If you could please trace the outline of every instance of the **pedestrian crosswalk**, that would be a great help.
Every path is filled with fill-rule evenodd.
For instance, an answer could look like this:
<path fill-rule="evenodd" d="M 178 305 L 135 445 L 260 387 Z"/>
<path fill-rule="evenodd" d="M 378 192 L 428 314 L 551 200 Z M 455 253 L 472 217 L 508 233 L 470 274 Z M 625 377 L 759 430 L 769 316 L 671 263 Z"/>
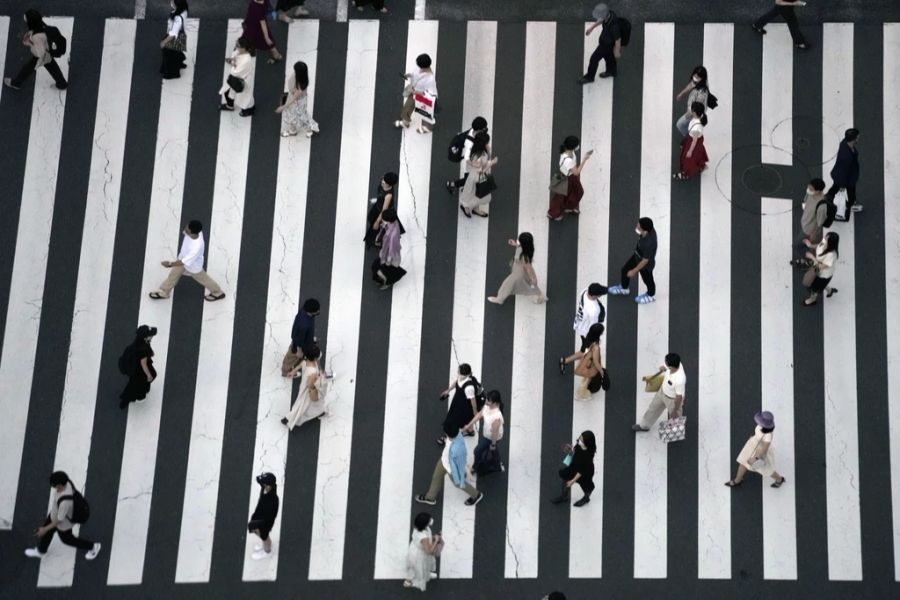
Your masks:
<path fill-rule="evenodd" d="M 216 95 L 242 23 L 188 19 L 187 64 L 180 78 L 161 82 L 155 71 L 154 22 L 111 19 L 89 25 L 61 16 L 49 20 L 69 39 L 69 54 L 59 64 L 72 85 L 60 92 L 43 69 L 23 90 L 0 89 L 0 125 L 23 152 L 4 154 L 0 202 L 10 236 L 0 240 L 0 415 L 0 547 L 7 558 L 0 571 L 16 590 L 152 585 L 158 595 L 185 593 L 176 584 L 203 584 L 218 590 L 265 580 L 300 594 L 307 581 L 361 596 L 366 585 L 385 591 L 404 578 L 411 519 L 426 508 L 446 539 L 436 591 L 524 580 L 588 593 L 592 585 L 652 585 L 652 580 L 750 580 L 762 590 L 778 581 L 849 581 L 883 598 L 900 593 L 900 424 L 892 366 L 899 363 L 891 284 L 898 280 L 900 217 L 886 198 L 900 183 L 898 128 L 900 25 L 824 24 L 812 51 L 795 53 L 786 26 L 770 25 L 763 39 L 742 24 L 637 25 L 614 78 L 580 88 L 574 83 L 597 42 L 576 23 L 305 21 L 273 26 L 287 61 L 273 67 L 257 56 L 254 117 L 219 111 Z M 507 470 L 473 482 L 486 497 L 475 509 L 464 505 L 466 494 L 448 483 L 436 508 L 417 505 L 441 450 L 434 444 L 446 406 L 436 398 L 462 361 L 504 398 L 507 426 L 501 449 Z M 832 228 L 842 236 L 833 296 L 812 309 L 798 306 L 806 292 L 788 262 L 796 253 L 800 198 L 809 177 L 828 176 L 842 131 L 853 125 L 862 131 L 860 193 L 866 211 Z M 617 283 L 640 216 L 652 217 L 659 237 L 655 302 L 639 306 L 628 297 L 608 297 L 603 356 L 614 383 L 587 402 L 574 399 L 574 379 L 558 375 L 557 359 L 581 342 L 570 330 L 576 295 L 591 282 Z M 290 433 L 280 422 L 298 389 L 279 369 L 298 306 L 311 296 L 323 303 L 316 329 L 327 367 L 336 371 L 324 417 Z M 39 566 L 18 557 L 47 503 L 46 474 L 64 469 L 91 501 L 92 517 L 83 530 L 105 546 L 92 564 L 56 542 Z M 446 143 L 478 115 L 488 119 L 497 182 L 488 219 L 463 216 L 443 185 L 461 172 L 444 158 Z M 387 171 L 399 173 L 397 204 L 407 276 L 388 292 L 370 283 L 371 254 L 362 244 L 368 197 Z M 654 372 L 668 351 L 680 352 L 686 366 L 688 439 L 669 446 L 629 428 L 650 402 L 639 376 Z M 672 98 L 695 64 L 705 64 L 718 102 L 705 133 L 710 167 L 694 181 L 674 182 L 679 140 L 673 124 L 685 106 Z M 227 293 L 221 302 L 203 302 L 199 286 L 183 282 L 168 301 L 151 300 L 186 221 L 202 219 L 207 242 L 206 269 Z M 738 490 L 724 487 L 759 409 L 775 413 L 777 467 L 788 483 L 776 490 L 751 478 Z M 436 131 L 430 135 L 395 130 L 402 80 L 423 51 L 433 57 L 439 92 Z M 584 170 L 581 212 L 558 223 L 547 220 L 548 185 L 562 139 L 570 134 L 595 153 Z M 592 503 L 568 510 L 548 502 L 559 490 L 560 446 L 589 428 L 598 440 Z M 117 356 L 142 322 L 159 328 L 153 343 L 157 378 L 146 401 L 119 411 Z M 501 306 L 485 303 L 507 273 L 512 251 L 506 241 L 524 230 L 535 236 L 534 271 L 549 303 L 516 296 Z M 281 137 L 275 107 L 296 60 L 307 63 L 310 79 L 308 107 L 322 128 L 314 137 Z M 271 558 L 254 561 L 245 523 L 259 492 L 253 477 L 264 470 L 276 474 L 281 502 Z M 0 60 L 12 72 L 19 63 L 16 23 L 0 16 Z M 78 155 L 85 172 L 64 172 Z"/>

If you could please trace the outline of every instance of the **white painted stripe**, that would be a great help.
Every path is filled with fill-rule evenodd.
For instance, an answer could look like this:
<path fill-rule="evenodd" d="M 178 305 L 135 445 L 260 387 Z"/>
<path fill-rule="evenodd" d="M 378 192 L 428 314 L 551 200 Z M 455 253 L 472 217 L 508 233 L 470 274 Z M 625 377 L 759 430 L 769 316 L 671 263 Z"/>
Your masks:
<path fill-rule="evenodd" d="M 175 578 L 176 582 L 207 582 L 209 578 L 216 513 L 233 335 L 235 300 L 237 293 L 251 120 L 232 112 L 222 111 L 220 119 L 211 221 L 208 228 L 207 271 L 228 288 L 224 299 L 214 303 L 204 303 L 196 378 L 191 432 Z M 228 23 L 224 56 L 230 55 L 242 30 L 241 20 L 231 19 Z M 229 64 L 223 63 L 223 82 L 231 68 Z"/>
<path fill-rule="evenodd" d="M 670 140 L 672 133 L 672 106 L 674 39 L 674 23 L 645 24 L 645 35 L 641 146 L 641 195 L 640 216 L 651 217 L 657 232 L 658 244 L 654 274 L 657 289 L 656 302 L 638 307 L 637 346 L 637 367 L 640 374 L 654 373 L 668 351 L 678 352 L 678 346 L 669 348 L 669 285 L 670 207 L 672 160 L 671 145 L 659 140 Z M 634 578 L 665 578 L 667 574 L 667 445 L 657 440 L 655 424 L 649 433 L 636 433 L 635 449 Z M 640 419 L 652 398 L 638 385 L 636 397 L 636 419 Z M 689 381 L 684 402 L 689 402 L 693 382 Z M 637 290 L 643 290 L 641 281 Z M 664 410 L 661 419 L 667 418 Z"/>
<path fill-rule="evenodd" d="M 134 20 L 107 19 L 105 27 L 92 153 L 70 341 L 54 468 L 68 473 L 77 486 L 83 486 L 86 479 L 91 442 L 102 350 L 121 185 L 135 39 L 136 25 Z M 75 560 L 75 548 L 55 543 L 54 549 L 40 562 L 38 587 L 72 585 Z M 94 533 L 89 525 L 89 539 Z M 81 490 L 89 496 L 89 490 Z"/>
<path fill-rule="evenodd" d="M 159 329 L 152 343 L 156 353 L 153 361 L 158 374 L 144 403 L 129 405 L 107 584 L 112 585 L 140 584 L 142 580 L 155 471 L 155 462 L 166 372 L 166 357 L 169 340 L 172 300 L 153 301 L 147 294 L 156 289 L 168 273 L 160 265 L 160 260 L 176 258 L 182 227 L 181 214 L 188 143 L 192 88 L 199 23 L 197 19 L 188 19 L 186 25 L 188 32 L 187 67 L 180 78 L 162 81 L 160 115 L 167 116 L 159 120 L 142 280 L 138 324 L 148 324 Z M 185 280 L 180 285 L 196 285 Z"/>
<path fill-rule="evenodd" d="M 761 253 L 761 323 L 760 332 L 761 408 L 773 413 L 776 425 L 772 447 L 775 459 L 776 470 L 787 479 L 788 483 L 780 489 L 770 488 L 773 478 L 763 477 L 763 521 L 757 525 L 762 530 L 764 579 L 797 579 L 796 525 L 794 459 L 794 431 L 793 310 L 795 273 L 788 265 L 792 255 L 792 242 L 793 230 L 790 198 L 762 197 L 761 203 Z M 745 428 L 741 438 L 745 440 L 754 434 L 754 409 L 744 408 L 738 415 Z M 760 477 L 751 472 L 746 477 Z M 738 466 L 732 463 L 732 472 Z"/>
<path fill-rule="evenodd" d="M 416 0 L 415 4 L 414 17 L 417 20 L 424 20 L 426 12 L 426 0 Z"/>
<path fill-rule="evenodd" d="M 900 299 L 896 294 L 886 293 L 886 302 L 888 401 L 893 538 L 895 581 L 900 581 L 900 319 L 895 318 L 900 312 Z M 883 83 L 884 197 L 889 199 L 900 187 L 900 115 L 895 108 L 900 105 L 900 23 L 884 24 Z M 886 289 L 895 290 L 900 282 L 900 206 L 895 202 L 884 202 L 885 248 L 885 280 L 888 284 Z"/>
<path fill-rule="evenodd" d="M 134 19 L 144 19 L 146 15 L 146 0 L 135 0 Z"/>
<path fill-rule="evenodd" d="M 546 308 L 544 304 L 534 305 L 530 296 L 515 296 L 515 311 L 511 397 L 509 404 L 509 454 L 505 574 L 506 578 L 535 578 L 538 574 L 538 530 L 540 503 L 541 430 Z M 552 121 L 554 94 L 551 82 L 555 81 L 555 52 L 556 24 L 552 22 L 527 22 L 524 82 L 524 90 L 542 89 L 541 94 L 527 94 L 523 97 L 518 232 L 531 232 L 534 237 L 535 253 L 533 265 L 540 286 L 546 295 L 548 255 L 548 223 L 546 212 L 549 199 L 547 189 L 548 166 L 553 160 Z M 491 305 L 491 310 L 510 310 Z"/>
<path fill-rule="evenodd" d="M 336 11 L 336 22 L 346 22 L 348 19 L 348 5 L 351 0 L 337 0 Z"/>
<path fill-rule="evenodd" d="M 256 535 L 247 535 L 242 576 L 244 580 L 275 580 L 279 563 L 281 515 L 285 509 L 288 490 L 285 469 L 289 434 L 279 420 L 289 412 L 291 402 L 292 380 L 281 377 L 281 360 L 290 342 L 291 327 L 298 308 L 304 238 L 310 155 L 310 142 L 303 134 L 281 139 L 279 152 L 271 253 L 269 268 L 265 334 L 262 355 L 256 437 L 248 516 L 255 509 L 260 489 L 254 476 L 266 471 L 275 474 L 279 484 L 281 508 L 269 536 L 273 539 L 273 556 L 265 560 L 253 560 L 249 555 L 260 541 Z M 285 65 L 285 87 L 293 71 L 293 64 L 298 60 L 306 62 L 311 85 L 308 89 L 308 109 L 312 114 L 315 91 L 319 22 L 315 20 L 296 21 L 289 26 Z"/>
<path fill-rule="evenodd" d="M 824 315 L 824 357 L 825 395 L 824 399 L 826 467 L 827 516 L 829 580 L 862 580 L 862 571 L 859 484 L 859 466 L 856 353 L 856 309 L 854 219 L 847 223 L 836 222 L 833 228 L 840 236 L 839 256 L 832 283 L 840 288 L 840 293 L 827 300 L 820 296 Z M 852 24 L 824 23 L 823 28 L 823 173 L 830 173 L 836 148 L 847 128 L 853 127 L 853 84 L 854 28 Z"/>
<path fill-rule="evenodd" d="M 448 371 L 449 379 L 454 380 L 459 363 L 470 363 L 475 374 L 483 380 L 482 366 L 488 231 L 488 220 L 476 217 L 469 220 L 460 214 L 457 223 L 456 267 L 454 277 L 453 322 L 450 365 Z M 491 125 L 493 118 L 493 100 L 496 66 L 496 22 L 470 22 L 467 28 L 462 130 L 467 130 L 476 116 L 483 116 Z M 447 544 L 441 556 L 441 578 L 472 578 L 473 564 L 475 510 L 464 504 L 467 494 L 451 485 L 448 479 L 444 488 L 442 528 Z M 469 456 L 472 457 L 477 437 L 466 438 Z M 477 487 L 474 477 L 471 483 Z"/>
<path fill-rule="evenodd" d="M 610 185 L 611 132 L 614 78 L 607 84 L 585 86 L 582 103 L 581 158 L 591 148 L 595 152 L 582 172 L 582 182 L 585 193 L 579 208 L 578 233 L 577 294 L 593 282 L 607 283 Z M 570 511 L 569 578 L 600 578 L 602 574 L 603 474 L 604 470 L 605 392 L 597 392 L 590 401 L 574 400 L 572 441 L 585 430 L 591 430 L 595 435 L 598 451 L 594 461 L 595 465 L 594 489 L 590 504 Z M 590 54 L 596 49 L 599 30 L 585 38 L 583 64 L 588 62 Z M 606 361 L 606 336 L 601 341 L 601 353 Z M 584 540 L 591 540 L 591 551 L 584 552 Z M 574 333 L 575 349 L 580 348 L 580 337 Z M 607 311 L 605 326 L 613 323 Z M 606 296 L 602 301 L 610 309 Z M 575 388 L 581 382 L 575 377 Z M 616 370 L 613 364 L 611 374 Z"/>
<path fill-rule="evenodd" d="M 36 73 L 30 129 L 24 174 L 16 242 L 0 365 L 0 438 L 2 445 L 0 456 L 0 481 L 7 482 L 0 490 L 0 530 L 12 528 L 27 419 L 32 389 L 37 341 L 40 324 L 50 237 L 52 224 L 66 99 L 67 94 L 56 89 L 47 69 L 41 68 Z M 53 18 L 46 21 L 59 29 L 72 45 L 73 18 Z M 58 62 L 64 76 L 68 76 L 68 60 Z"/>
<path fill-rule="evenodd" d="M 342 285 L 332 287 L 329 303 L 329 321 L 326 341 L 328 358 L 339 373 L 333 384 L 327 417 L 321 420 L 310 555 L 309 580 L 342 579 L 346 522 L 348 484 L 360 327 L 360 311 L 364 256 L 364 244 L 360 241 L 358 228 L 345 225 L 361 223 L 363 213 L 359 199 L 367 198 L 370 190 L 369 162 L 371 149 L 379 22 L 355 20 L 349 23 L 349 31 L 342 131 L 344 141 L 341 145 L 335 226 L 334 252 L 331 281 L 341 281 Z"/>
<path fill-rule="evenodd" d="M 792 165 L 791 153 L 793 149 L 792 124 L 793 43 L 785 24 L 769 24 L 767 28 L 768 34 L 763 37 L 762 88 L 761 138 L 763 145 L 761 149 L 763 163 Z"/>
<path fill-rule="evenodd" d="M 700 177 L 701 196 L 698 346 L 697 417 L 698 460 L 698 578 L 730 579 L 732 575 L 731 556 L 731 519 L 730 490 L 722 484 L 728 480 L 734 464 L 730 446 L 730 421 L 731 341 L 730 337 L 731 287 L 731 205 L 721 197 L 731 198 L 732 166 L 730 150 L 732 146 L 733 48 L 733 24 L 705 24 L 703 63 L 713 77 L 713 87 L 721 103 L 714 114 L 715 124 L 703 131 L 710 159 L 710 171 Z"/>
<path fill-rule="evenodd" d="M 0 16 L 0 65 L 6 65 L 6 47 L 10 18 L 7 16 Z M 0 86 L 0 98 L 2 98 L 2 93 L 4 86 Z M 2 529 L 2 523 L 0 523 L 0 529 Z"/>
<path fill-rule="evenodd" d="M 406 577 L 406 558 L 411 528 L 409 520 L 414 489 L 413 478 L 413 453 L 408 450 L 415 447 L 418 396 L 409 390 L 418 390 L 422 331 L 422 312 L 426 258 L 426 243 L 432 136 L 419 134 L 411 128 L 403 130 L 399 161 L 398 203 L 394 205 L 406 230 L 402 240 L 402 265 L 408 274 L 392 289 L 391 320 L 385 402 L 385 410 L 376 545 L 375 578 L 402 579 Z M 410 21 L 409 26 L 406 65 L 415 65 L 415 56 L 425 52 L 434 58 L 437 54 L 438 21 Z M 373 180 L 382 175 L 375 172 Z"/>

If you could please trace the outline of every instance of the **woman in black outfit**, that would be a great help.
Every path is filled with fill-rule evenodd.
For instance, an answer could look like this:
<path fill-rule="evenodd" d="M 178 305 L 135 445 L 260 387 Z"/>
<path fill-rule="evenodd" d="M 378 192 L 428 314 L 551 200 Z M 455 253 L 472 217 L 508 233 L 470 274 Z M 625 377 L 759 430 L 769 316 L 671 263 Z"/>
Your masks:
<path fill-rule="evenodd" d="M 571 486 L 577 482 L 581 487 L 584 493 L 583 497 L 574 503 L 574 507 L 582 507 L 590 501 L 590 496 L 595 487 L 593 483 L 594 467 L 593 459 L 596 452 L 596 443 L 594 433 L 588 430 L 583 432 L 573 447 L 567 445 L 566 450 L 572 454 L 571 463 L 558 471 L 559 475 L 562 480 L 562 490 L 561 495 L 553 499 L 552 503 L 561 503 L 569 499 Z"/>
<path fill-rule="evenodd" d="M 151 338 L 157 334 L 157 328 L 141 325 L 136 331 L 136 336 L 134 341 L 126 350 L 123 357 L 128 366 L 129 380 L 124 390 L 120 395 L 120 408 L 125 409 L 130 402 L 139 402 L 144 400 L 151 387 L 151 382 L 155 379 L 157 374 L 154 368 L 152 359 L 154 353 L 150 345 Z"/>
<path fill-rule="evenodd" d="M 277 495 L 277 481 L 275 475 L 265 471 L 256 478 L 261 487 L 260 495 L 255 509 L 248 524 L 248 531 L 259 536 L 263 543 L 255 546 L 251 557 L 255 560 L 270 557 L 272 549 L 272 544 L 269 533 L 273 527 L 279 508 L 279 499 Z"/>
<path fill-rule="evenodd" d="M 390 208 L 394 208 L 394 201 L 396 197 L 396 186 L 398 182 L 398 175 L 393 172 L 385 173 L 376 190 L 376 197 L 370 200 L 370 206 L 367 216 L 367 226 L 364 238 L 367 249 L 375 245 L 377 246 L 381 244 L 376 242 L 376 238 L 380 230 L 382 220 L 381 216 L 384 211 Z"/>

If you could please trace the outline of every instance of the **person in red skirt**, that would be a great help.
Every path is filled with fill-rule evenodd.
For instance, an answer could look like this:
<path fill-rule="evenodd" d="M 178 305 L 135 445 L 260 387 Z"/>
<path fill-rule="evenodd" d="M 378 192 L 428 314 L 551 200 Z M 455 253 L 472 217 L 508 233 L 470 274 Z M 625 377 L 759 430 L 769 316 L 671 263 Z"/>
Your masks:
<path fill-rule="evenodd" d="M 685 180 L 695 175 L 705 169 L 709 159 L 704 144 L 704 129 L 707 123 L 707 118 L 704 105 L 700 102 L 693 102 L 691 106 L 691 118 L 688 128 L 688 134 L 682 139 L 680 157 L 680 172 L 674 174 L 672 179 Z"/>
<path fill-rule="evenodd" d="M 267 63 L 272 64 L 283 60 L 283 56 L 276 47 L 272 33 L 267 22 L 267 14 L 269 10 L 268 0 L 250 0 L 243 24 L 243 35 L 257 50 L 268 51 L 272 54 Z"/>
<path fill-rule="evenodd" d="M 588 151 L 584 156 L 583 160 L 579 163 L 575 154 L 580 147 L 580 139 L 575 136 L 567 136 L 560 148 L 560 155 L 558 163 L 559 173 L 554 175 L 550 188 L 553 193 L 547 214 L 548 218 L 557 221 L 562 220 L 564 213 L 579 214 L 579 202 L 585 193 L 580 181 L 580 175 L 589 158 L 593 154 L 593 150 Z"/>

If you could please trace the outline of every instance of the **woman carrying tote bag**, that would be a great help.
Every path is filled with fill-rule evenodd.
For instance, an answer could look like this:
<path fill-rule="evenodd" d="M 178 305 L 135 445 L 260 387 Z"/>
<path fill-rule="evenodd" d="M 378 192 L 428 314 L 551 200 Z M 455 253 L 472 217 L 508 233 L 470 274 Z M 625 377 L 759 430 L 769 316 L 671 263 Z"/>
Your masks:
<path fill-rule="evenodd" d="M 221 110 L 232 111 L 237 107 L 240 111 L 240 116 L 244 117 L 251 116 L 255 110 L 254 90 L 255 68 L 255 50 L 248 39 L 242 36 L 238 39 L 231 57 L 225 60 L 231 66 L 231 70 L 219 92 L 222 97 Z"/>
<path fill-rule="evenodd" d="M 587 152 L 579 164 L 575 153 L 580 147 L 580 140 L 575 136 L 567 136 L 560 148 L 560 155 L 558 163 L 559 173 L 554 173 L 550 188 L 552 194 L 547 217 L 555 221 L 561 221 L 565 213 L 578 214 L 580 201 L 585 193 L 580 181 L 580 175 L 586 163 L 593 153 L 593 149 Z"/>

